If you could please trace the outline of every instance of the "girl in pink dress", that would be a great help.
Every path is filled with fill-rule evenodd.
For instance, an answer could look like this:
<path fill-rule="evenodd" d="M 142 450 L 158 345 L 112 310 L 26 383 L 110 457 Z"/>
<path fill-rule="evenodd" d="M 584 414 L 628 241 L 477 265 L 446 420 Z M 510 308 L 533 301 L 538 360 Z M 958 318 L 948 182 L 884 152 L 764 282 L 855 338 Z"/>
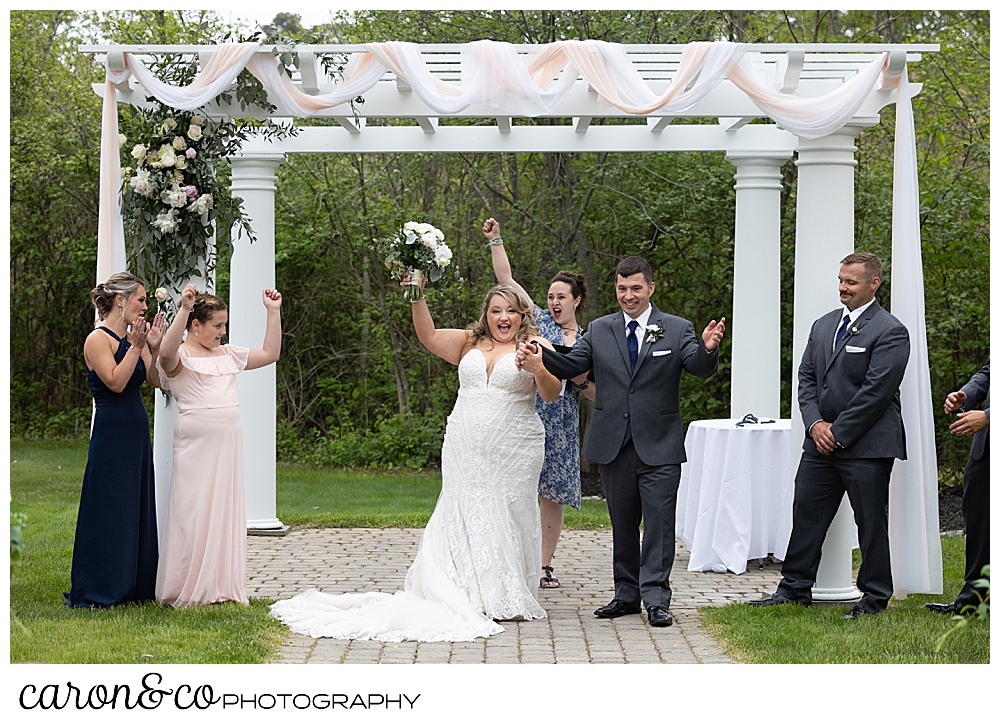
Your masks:
<path fill-rule="evenodd" d="M 273 363 L 279 358 L 281 345 L 280 294 L 274 289 L 263 289 L 263 302 L 268 314 L 263 348 L 251 349 L 221 343 L 228 319 L 225 303 L 213 295 L 198 292 L 191 283 L 183 290 L 177 315 L 164 336 L 157 361 L 163 388 L 171 392 L 178 411 L 173 440 L 173 471 L 161 542 L 155 589 L 156 601 L 179 608 L 228 601 L 247 603 L 245 578 L 246 522 L 244 491 L 242 426 L 237 395 L 236 374 Z M 184 329 L 188 332 L 182 344 L 181 340 Z"/>

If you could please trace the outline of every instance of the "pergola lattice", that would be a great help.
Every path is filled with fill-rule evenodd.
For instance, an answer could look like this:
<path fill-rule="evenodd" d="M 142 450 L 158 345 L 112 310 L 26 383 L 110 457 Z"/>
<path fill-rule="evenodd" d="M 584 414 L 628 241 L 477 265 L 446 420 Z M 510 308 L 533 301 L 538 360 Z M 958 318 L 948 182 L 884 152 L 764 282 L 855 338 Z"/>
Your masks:
<path fill-rule="evenodd" d="M 448 90 L 471 80 L 463 55 L 470 45 L 418 45 L 420 63 L 385 71 L 366 91 L 357 116 L 346 101 L 309 115 L 332 120 L 329 125 L 303 127 L 295 137 L 271 143 L 252 140 L 232 162 L 232 192 L 242 198 L 259 241 L 237 240 L 231 262 L 230 339 L 241 346 L 256 346 L 263 337 L 264 319 L 259 313 L 259 289 L 274 285 L 274 212 L 275 170 L 289 153 L 472 152 L 478 153 L 722 151 L 735 166 L 736 216 L 733 310 L 729 315 L 732 343 L 731 414 L 753 413 L 778 418 L 780 406 L 779 270 L 781 166 L 795 154 L 798 168 L 793 354 L 793 372 L 797 367 L 813 320 L 838 305 L 835 280 L 840 259 L 854 251 L 854 137 L 866 127 L 878 124 L 881 109 L 898 101 L 897 78 L 924 53 L 938 51 L 938 45 L 828 44 L 740 45 L 740 52 L 754 53 L 757 78 L 784 99 L 818 98 L 834 93 L 879 62 L 883 72 L 846 123 L 818 138 L 796 135 L 774 123 L 742 86 L 725 76 L 697 101 L 679 110 L 662 109 L 637 115 L 609 102 L 607 86 L 593 71 L 566 79 L 565 92 L 549 107 L 528 113 L 510 111 L 519 104 L 473 105 L 446 114 L 434 108 L 448 102 Z M 890 505 L 906 511 L 910 522 L 892 527 L 896 540 L 937 530 L 936 471 L 930 415 L 918 233 L 915 229 L 916 270 L 901 262 L 894 230 L 893 309 L 922 344 L 915 344 L 903 391 L 911 460 L 895 465 Z M 248 527 L 252 529 L 280 529 L 275 513 L 275 373 L 274 366 L 239 376 L 239 393 L 244 415 Z M 668 92 L 684 63 L 685 45 L 619 45 L 640 80 L 654 96 Z M 297 46 L 301 68 L 290 85 L 303 95 L 322 98 L 344 84 L 325 76 L 319 61 L 323 53 L 359 57 L 391 44 Z M 215 46 L 82 46 L 79 51 L 103 57 L 111 74 L 126 69 L 126 58 L 178 53 L 198 59 L 204 69 L 218 50 Z M 827 540 L 842 552 L 835 563 L 824 562 L 818 587 L 834 598 L 852 593 L 849 549 L 852 523 L 842 510 Z M 940 547 L 932 536 L 902 576 L 901 590 L 932 592 L 941 591 Z M 170 476 L 172 413 L 158 403 L 155 425 L 158 499 L 163 507 Z M 213 101 L 200 107 L 210 117 L 291 118 L 302 114 L 271 93 L 274 114 Z M 117 102 L 143 106 L 151 94 L 132 77 L 114 87 Z M 524 64 L 547 46 L 509 45 Z M 916 193 L 915 156 L 911 192 L 893 208 L 905 217 Z M 912 138 L 903 149 L 897 127 L 897 198 L 900 194 L 900 153 L 912 153 Z M 797 405 L 792 403 L 793 441 L 804 433 Z M 439 99 L 414 88 L 421 76 L 425 87 L 445 89 Z M 565 119 L 561 125 L 533 124 L 528 118 Z M 896 565 L 902 545 L 893 548 L 894 578 L 901 578 Z M 480 120 L 478 124 L 450 124 L 449 118 Z M 256 55 L 271 56 L 272 46 L 259 46 Z M 905 273 L 915 286 L 903 294 Z M 798 462 L 797 446 L 793 445 L 792 470 Z M 905 319 L 903 305 L 919 320 Z M 107 85 L 97 84 L 94 91 L 103 96 Z M 793 374 L 793 401 L 798 378 Z"/>

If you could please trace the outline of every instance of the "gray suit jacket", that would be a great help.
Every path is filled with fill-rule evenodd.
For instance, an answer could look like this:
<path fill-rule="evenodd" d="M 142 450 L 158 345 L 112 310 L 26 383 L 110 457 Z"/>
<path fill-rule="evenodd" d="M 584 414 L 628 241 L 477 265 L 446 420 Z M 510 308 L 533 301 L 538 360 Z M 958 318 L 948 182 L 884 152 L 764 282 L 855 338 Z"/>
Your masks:
<path fill-rule="evenodd" d="M 963 408 L 964 412 L 970 410 L 985 401 L 985 412 L 988 419 L 990 415 L 990 363 L 989 358 L 987 362 L 969 381 L 961 390 L 967 395 L 967 400 Z M 974 435 L 971 452 L 972 459 L 977 460 L 981 459 L 989 442 L 989 425 Z"/>
<path fill-rule="evenodd" d="M 718 351 L 708 352 L 696 336 L 691 322 L 675 316 L 664 314 L 653 305 L 648 324 L 661 326 L 664 334 L 650 344 L 643 341 L 635 369 L 631 368 L 627 346 L 624 319 L 620 311 L 593 321 L 575 347 L 567 354 L 543 351 L 543 363 L 557 378 L 570 378 L 593 369 L 596 388 L 596 399 L 588 433 L 582 452 L 585 457 L 600 464 L 610 464 L 619 454 L 629 425 L 638 457 L 647 465 L 679 464 L 686 461 L 681 416 L 679 410 L 679 386 L 682 369 L 705 379 L 715 372 L 718 364 Z"/>
<path fill-rule="evenodd" d="M 831 430 L 839 445 L 832 455 L 847 458 L 906 458 L 905 435 L 901 415 L 899 387 L 909 358 L 909 339 L 906 327 L 874 301 L 852 326 L 852 334 L 834 348 L 833 341 L 843 315 L 842 307 L 814 321 L 799 370 L 798 402 L 807 434 L 802 449 L 816 455 L 818 451 L 809 431 L 813 423 L 822 420 L 832 423 Z"/>

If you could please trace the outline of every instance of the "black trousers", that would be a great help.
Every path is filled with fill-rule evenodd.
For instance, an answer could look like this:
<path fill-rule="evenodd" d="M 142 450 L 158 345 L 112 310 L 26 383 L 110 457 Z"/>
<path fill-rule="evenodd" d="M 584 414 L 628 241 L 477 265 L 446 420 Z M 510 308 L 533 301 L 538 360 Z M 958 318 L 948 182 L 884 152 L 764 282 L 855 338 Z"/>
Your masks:
<path fill-rule="evenodd" d="M 989 449 L 988 444 L 980 460 L 975 460 L 970 456 L 964 471 L 963 498 L 962 508 L 966 527 L 966 561 L 965 584 L 956 601 L 962 605 L 978 606 L 985 591 L 979 589 L 978 594 L 972 582 L 982 578 L 982 567 L 989 564 L 990 530 L 990 508 Z"/>
<path fill-rule="evenodd" d="M 602 484 L 613 528 L 613 560 L 615 597 L 631 603 L 640 599 L 647 608 L 658 605 L 669 606 L 672 593 L 668 581 L 675 555 L 675 513 L 681 466 L 677 464 L 650 466 L 642 462 L 635 450 L 633 442 L 630 437 L 613 462 L 601 465 Z M 639 532 L 640 522 L 643 526 L 641 546 Z"/>
<path fill-rule="evenodd" d="M 793 527 L 776 597 L 807 603 L 812 603 L 812 592 L 826 534 L 846 492 L 852 506 L 858 528 L 862 562 L 856 583 L 863 596 L 858 605 L 867 612 L 884 611 L 893 592 L 888 535 L 888 488 L 894 458 L 849 459 L 803 452 L 796 476 L 793 509 Z"/>

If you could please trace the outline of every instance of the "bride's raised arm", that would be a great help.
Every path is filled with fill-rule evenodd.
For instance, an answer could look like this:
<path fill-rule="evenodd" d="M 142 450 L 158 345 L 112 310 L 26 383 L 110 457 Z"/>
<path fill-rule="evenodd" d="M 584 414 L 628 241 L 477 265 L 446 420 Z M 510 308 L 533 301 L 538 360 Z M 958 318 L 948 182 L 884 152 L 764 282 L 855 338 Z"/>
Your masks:
<path fill-rule="evenodd" d="M 500 236 L 500 225 L 494 218 L 488 218 L 483 225 L 483 234 L 489 241 L 493 269 L 499 284 L 511 286 L 526 298 L 530 300 L 530 296 L 524 289 L 513 277 L 510 263 Z"/>
<path fill-rule="evenodd" d="M 468 334 L 465 330 L 455 329 L 436 329 L 425 299 L 422 298 L 411 303 L 411 308 L 413 323 L 418 339 L 431 353 L 453 364 L 457 365 L 468 342 Z"/>

